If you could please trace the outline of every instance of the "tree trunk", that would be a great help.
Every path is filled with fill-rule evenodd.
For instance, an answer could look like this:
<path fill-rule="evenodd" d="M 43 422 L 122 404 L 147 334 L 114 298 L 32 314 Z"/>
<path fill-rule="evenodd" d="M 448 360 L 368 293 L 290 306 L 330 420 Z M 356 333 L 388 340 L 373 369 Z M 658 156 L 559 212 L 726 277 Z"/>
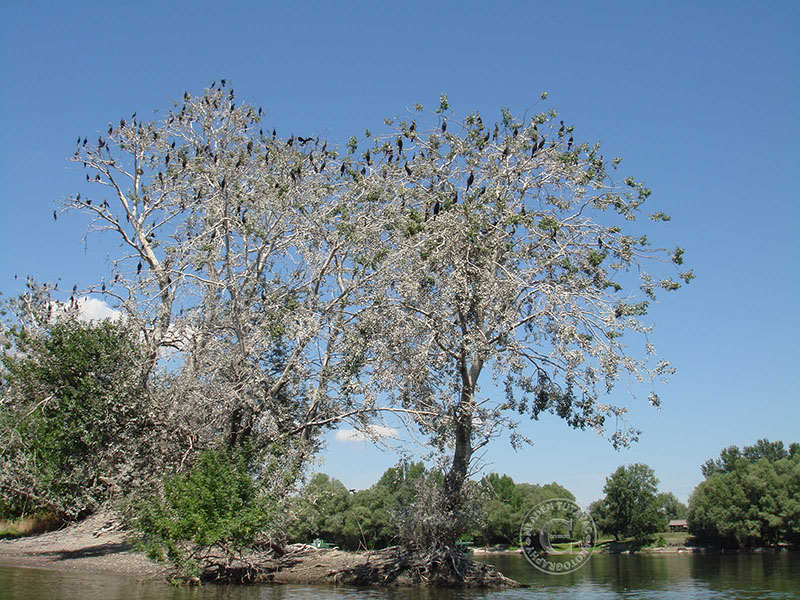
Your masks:
<path fill-rule="evenodd" d="M 454 411 L 454 452 L 450 468 L 445 476 L 444 489 L 447 510 L 452 513 L 455 518 L 459 516 L 463 503 L 463 486 L 469 472 L 469 467 L 474 450 L 472 445 L 474 402 L 476 383 L 483 365 L 483 359 L 475 357 L 469 370 L 462 362 L 462 388 L 459 402 Z M 454 544 L 457 539 L 449 540 L 450 544 Z"/>

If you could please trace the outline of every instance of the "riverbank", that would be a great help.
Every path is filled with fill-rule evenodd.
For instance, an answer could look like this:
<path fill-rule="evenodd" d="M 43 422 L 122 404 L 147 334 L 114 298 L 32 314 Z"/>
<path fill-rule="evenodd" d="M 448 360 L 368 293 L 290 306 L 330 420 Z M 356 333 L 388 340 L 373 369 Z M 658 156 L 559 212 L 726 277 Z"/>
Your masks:
<path fill-rule="evenodd" d="M 79 571 L 99 573 L 130 575 L 145 578 L 166 577 L 167 570 L 162 566 L 133 551 L 128 535 L 111 515 L 99 514 L 88 518 L 81 522 L 59 530 L 26 537 L 0 541 L 0 566 L 40 568 L 63 571 Z"/>
<path fill-rule="evenodd" d="M 267 583 L 320 584 L 335 584 L 387 586 L 475 587 L 480 588 L 519 587 L 518 583 L 505 577 L 496 568 L 479 562 L 453 556 L 428 557 L 408 554 L 397 548 L 368 552 L 347 552 L 330 549 L 318 549 L 304 545 L 293 545 L 280 557 L 254 554 L 248 557 L 249 572 L 249 581 Z M 168 579 L 170 570 L 134 551 L 129 532 L 123 529 L 113 516 L 100 514 L 60 530 L 29 537 L 0 541 L 0 566 L 39 568 L 54 570 L 129 575 L 147 579 Z"/>

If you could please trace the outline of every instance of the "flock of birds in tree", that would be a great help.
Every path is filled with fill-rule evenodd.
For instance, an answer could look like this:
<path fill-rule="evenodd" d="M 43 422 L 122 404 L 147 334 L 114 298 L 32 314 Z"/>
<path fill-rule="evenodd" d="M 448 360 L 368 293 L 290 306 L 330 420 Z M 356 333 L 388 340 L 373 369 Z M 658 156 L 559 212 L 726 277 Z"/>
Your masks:
<path fill-rule="evenodd" d="M 326 170 L 328 158 L 335 155 L 327 152 L 327 141 L 323 142 L 315 162 L 314 151 L 319 148 L 319 137 L 305 137 L 292 134 L 284 144 L 289 148 L 295 147 L 295 141 L 299 150 L 313 142 L 313 148 L 300 160 L 296 159 L 294 165 L 288 172 L 293 183 L 298 183 L 303 174 L 303 165 L 306 159 L 317 174 Z M 410 126 L 396 138 L 394 144 L 383 149 L 384 159 L 387 165 L 403 160 L 403 169 L 410 180 L 414 173 L 411 166 L 416 158 L 416 154 L 409 160 L 404 153 L 404 137 L 413 141 L 417 135 L 417 123 L 412 120 Z M 134 111 L 129 122 L 122 118 L 116 130 L 110 123 L 107 133 L 110 138 L 131 126 L 142 138 L 148 131 L 155 142 L 160 135 L 157 131 L 138 122 Z M 539 134 L 536 121 L 532 120 L 533 137 L 530 156 L 534 157 L 545 148 L 547 141 L 546 135 Z M 207 156 L 218 166 L 221 152 L 214 152 L 209 141 L 204 145 L 194 147 L 195 158 Z M 438 197 L 432 204 L 425 207 L 424 220 L 429 220 L 429 210 L 434 220 L 444 208 Z M 566 148 L 569 153 L 574 143 L 571 128 L 567 129 L 563 119 L 556 134 L 560 140 L 569 132 Z M 185 118 L 191 96 L 188 91 L 183 96 L 184 104 L 178 116 L 171 113 L 166 124 Z M 496 144 L 501 133 L 496 122 L 491 132 L 487 129 L 482 139 L 483 145 L 488 144 L 490 139 Z M 173 140 L 164 156 L 164 166 L 169 174 L 176 144 Z M 373 166 L 373 157 L 368 149 L 363 155 L 366 163 L 360 171 L 361 176 L 366 176 L 367 168 Z M 87 137 L 77 137 L 75 157 L 79 157 L 80 150 L 87 148 L 88 141 Z M 189 159 L 185 150 L 178 150 L 177 155 L 182 169 L 186 170 Z M 97 144 L 97 154 L 104 150 L 111 152 L 108 142 L 100 135 Z M 207 95 L 200 101 L 219 110 L 219 96 L 213 99 Z M 466 192 L 470 191 L 475 182 L 475 172 L 470 170 L 466 179 Z M 244 153 L 239 153 L 233 169 L 240 169 L 247 164 Z M 260 120 L 263 115 L 263 110 L 260 106 L 256 112 L 250 108 L 246 117 Z M 228 94 L 229 110 L 231 114 L 235 111 L 234 92 L 231 88 Z M 252 138 L 246 145 L 247 158 L 252 159 L 255 148 Z M 220 93 L 226 86 L 226 80 L 221 78 L 219 88 L 214 80 L 210 88 Z M 82 201 L 79 193 L 75 198 L 75 202 L 87 207 L 92 207 L 92 200 L 87 198 Z M 349 161 L 342 160 L 339 169 L 340 178 L 348 172 Z M 221 192 L 225 192 L 228 182 L 224 175 L 217 183 Z M 448 205 L 452 206 L 458 202 L 458 192 L 454 187 Z M 247 222 L 247 208 L 242 213 L 241 206 L 236 210 L 243 224 Z M 508 141 L 503 144 L 502 157 L 507 158 L 510 153 Z M 440 126 L 442 134 L 447 133 L 447 118 L 442 118 Z M 93 179 L 87 174 L 86 181 L 102 182 L 99 172 Z M 273 128 L 271 134 L 272 143 L 278 143 L 277 130 Z M 519 127 L 514 127 L 510 135 L 513 140 L 519 136 Z M 164 185 L 164 172 L 159 170 L 157 177 L 160 184 Z M 137 276 L 142 274 L 143 264 L 140 259 L 136 268 Z M 270 148 L 266 147 L 264 163 L 270 162 Z M 267 142 L 262 128 L 258 130 L 261 142 Z M 203 190 L 198 190 L 194 200 L 201 201 Z M 104 209 L 110 208 L 105 200 L 100 206 Z M 424 149 L 419 149 L 420 158 L 425 158 Z M 53 219 L 58 220 L 58 211 L 53 210 Z M 555 147 L 557 142 L 554 138 L 550 143 L 550 148 Z M 478 193 L 482 195 L 486 190 L 485 184 Z M 431 192 L 437 187 L 431 180 Z M 350 171 L 350 176 L 357 177 L 356 171 Z M 136 175 L 144 175 L 144 170 L 140 169 Z M 520 212 L 524 216 L 526 211 L 523 205 Z M 478 115 L 478 123 L 483 129 L 483 124 Z M 102 292 L 106 290 L 105 282 L 102 283 Z M 73 303 L 77 287 L 73 288 Z M 87 161 L 83 160 L 83 167 L 87 167 Z M 397 150 L 397 158 L 394 152 L 394 146 Z M 119 280 L 118 273 L 114 282 Z M 143 201 L 148 201 L 145 194 Z M 602 167 L 602 156 L 599 160 Z"/>

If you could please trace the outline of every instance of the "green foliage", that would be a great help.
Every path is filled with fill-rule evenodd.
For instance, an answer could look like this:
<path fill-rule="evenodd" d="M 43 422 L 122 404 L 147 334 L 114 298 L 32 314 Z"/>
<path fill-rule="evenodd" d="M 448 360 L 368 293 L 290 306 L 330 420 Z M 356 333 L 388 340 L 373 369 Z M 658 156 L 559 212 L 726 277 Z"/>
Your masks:
<path fill-rule="evenodd" d="M 544 485 L 521 483 L 517 484 L 507 475 L 500 476 L 493 472 L 481 480 L 486 490 L 484 505 L 486 516 L 483 526 L 476 537 L 483 544 L 514 544 L 519 542 L 520 528 L 527 512 L 539 503 L 552 498 L 565 498 L 574 500 L 573 494 L 555 482 Z"/>
<path fill-rule="evenodd" d="M 296 518 L 289 527 L 289 541 L 307 543 L 318 537 L 347 550 L 382 548 L 400 543 L 423 546 L 459 530 L 459 539 L 479 544 L 515 544 L 519 542 L 520 527 L 527 512 L 537 504 L 551 498 L 575 499 L 572 493 L 556 483 L 544 485 L 516 483 L 508 475 L 490 474 L 477 483 L 468 482 L 466 514 L 454 515 L 442 493 L 442 473 L 427 470 L 422 462 L 415 463 L 403 462 L 385 472 L 376 484 L 365 490 L 349 492 L 342 483 L 324 474 L 314 475 L 293 505 Z"/>
<path fill-rule="evenodd" d="M 297 518 L 291 525 L 289 531 L 289 540 L 309 544 L 314 538 L 320 538 L 338 545 L 342 545 L 344 541 L 343 534 L 347 512 L 351 509 L 350 494 L 347 488 L 338 480 L 321 473 L 313 476 L 304 489 L 302 497 L 296 500 L 295 511 Z"/>
<path fill-rule="evenodd" d="M 706 479 L 697 486 L 690 499 L 688 517 L 690 533 L 705 542 L 728 547 L 751 547 L 785 542 L 800 543 L 800 455 L 794 443 L 787 452 L 782 442 L 770 442 L 765 439 L 741 450 L 736 445 L 723 449 L 718 460 L 709 460 L 702 466 Z"/>
<path fill-rule="evenodd" d="M 149 424 L 140 368 L 143 361 L 142 351 L 131 332 L 122 324 L 105 321 L 93 324 L 65 317 L 43 331 L 11 328 L 13 344 L 2 354 L 2 389 L 0 427 L 9 443 L 0 457 L 0 498 L 6 507 L 23 506 L 46 508 L 65 520 L 79 518 L 94 511 L 107 499 L 126 490 L 132 483 L 130 475 L 121 471 L 123 463 Z"/>
<path fill-rule="evenodd" d="M 657 490 L 658 480 L 650 466 L 637 463 L 632 465 L 619 467 L 606 481 L 604 488 L 605 497 L 603 508 L 594 512 L 601 520 L 597 524 L 600 529 L 620 539 L 631 537 L 641 543 L 651 534 L 658 531 L 662 525 L 662 518 L 658 508 Z"/>
<path fill-rule="evenodd" d="M 316 474 L 304 489 L 300 497 L 295 499 L 294 508 L 297 517 L 289 527 L 289 539 L 293 542 L 308 543 L 318 537 L 347 550 L 380 548 L 395 544 L 399 541 L 400 522 L 404 510 L 413 504 L 416 498 L 418 481 L 428 475 L 422 462 L 415 463 L 403 462 L 384 473 L 377 483 L 368 489 L 351 493 L 339 481 L 324 474 Z"/>
<path fill-rule="evenodd" d="M 672 492 L 658 494 L 656 500 L 659 512 L 662 516 L 661 531 L 666 531 L 670 520 L 685 519 L 688 511 L 687 506 L 680 502 Z"/>
<path fill-rule="evenodd" d="M 208 450 L 199 454 L 196 461 L 188 471 L 165 478 L 162 494 L 142 501 L 135 508 L 134 527 L 145 536 L 141 546 L 150 558 L 161 561 L 169 561 L 181 575 L 199 577 L 209 568 L 219 566 L 211 554 L 220 551 L 228 560 L 234 558 L 255 541 L 260 532 L 269 526 L 279 516 L 277 506 L 259 487 L 249 473 L 247 458 L 243 452 L 231 453 L 225 450 Z"/>

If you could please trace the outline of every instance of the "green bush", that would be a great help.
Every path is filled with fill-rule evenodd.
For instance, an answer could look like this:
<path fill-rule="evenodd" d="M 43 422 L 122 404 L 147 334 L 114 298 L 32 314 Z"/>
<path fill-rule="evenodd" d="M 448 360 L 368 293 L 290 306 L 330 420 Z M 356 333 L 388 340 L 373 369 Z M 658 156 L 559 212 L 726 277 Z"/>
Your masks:
<path fill-rule="evenodd" d="M 258 535 L 274 521 L 278 511 L 278 503 L 274 502 L 262 491 L 249 473 L 247 456 L 242 452 L 232 453 L 227 450 L 209 450 L 200 453 L 192 467 L 188 471 L 165 478 L 162 494 L 139 502 L 135 509 L 134 528 L 144 535 L 141 547 L 151 559 L 170 562 L 182 577 L 201 577 L 216 569 L 218 578 L 222 576 L 222 565 L 229 565 L 257 540 Z"/>
<path fill-rule="evenodd" d="M 112 496 L 121 495 L 132 482 L 130 465 L 143 434 L 151 429 L 141 371 L 143 353 L 134 335 L 122 324 L 105 321 L 97 324 L 85 323 L 65 316 L 43 330 L 9 329 L 10 340 L 0 356 L 0 434 L 8 441 L 0 458 L 0 510 L 14 514 L 43 508 L 66 520 L 79 518 L 95 511 Z"/>

